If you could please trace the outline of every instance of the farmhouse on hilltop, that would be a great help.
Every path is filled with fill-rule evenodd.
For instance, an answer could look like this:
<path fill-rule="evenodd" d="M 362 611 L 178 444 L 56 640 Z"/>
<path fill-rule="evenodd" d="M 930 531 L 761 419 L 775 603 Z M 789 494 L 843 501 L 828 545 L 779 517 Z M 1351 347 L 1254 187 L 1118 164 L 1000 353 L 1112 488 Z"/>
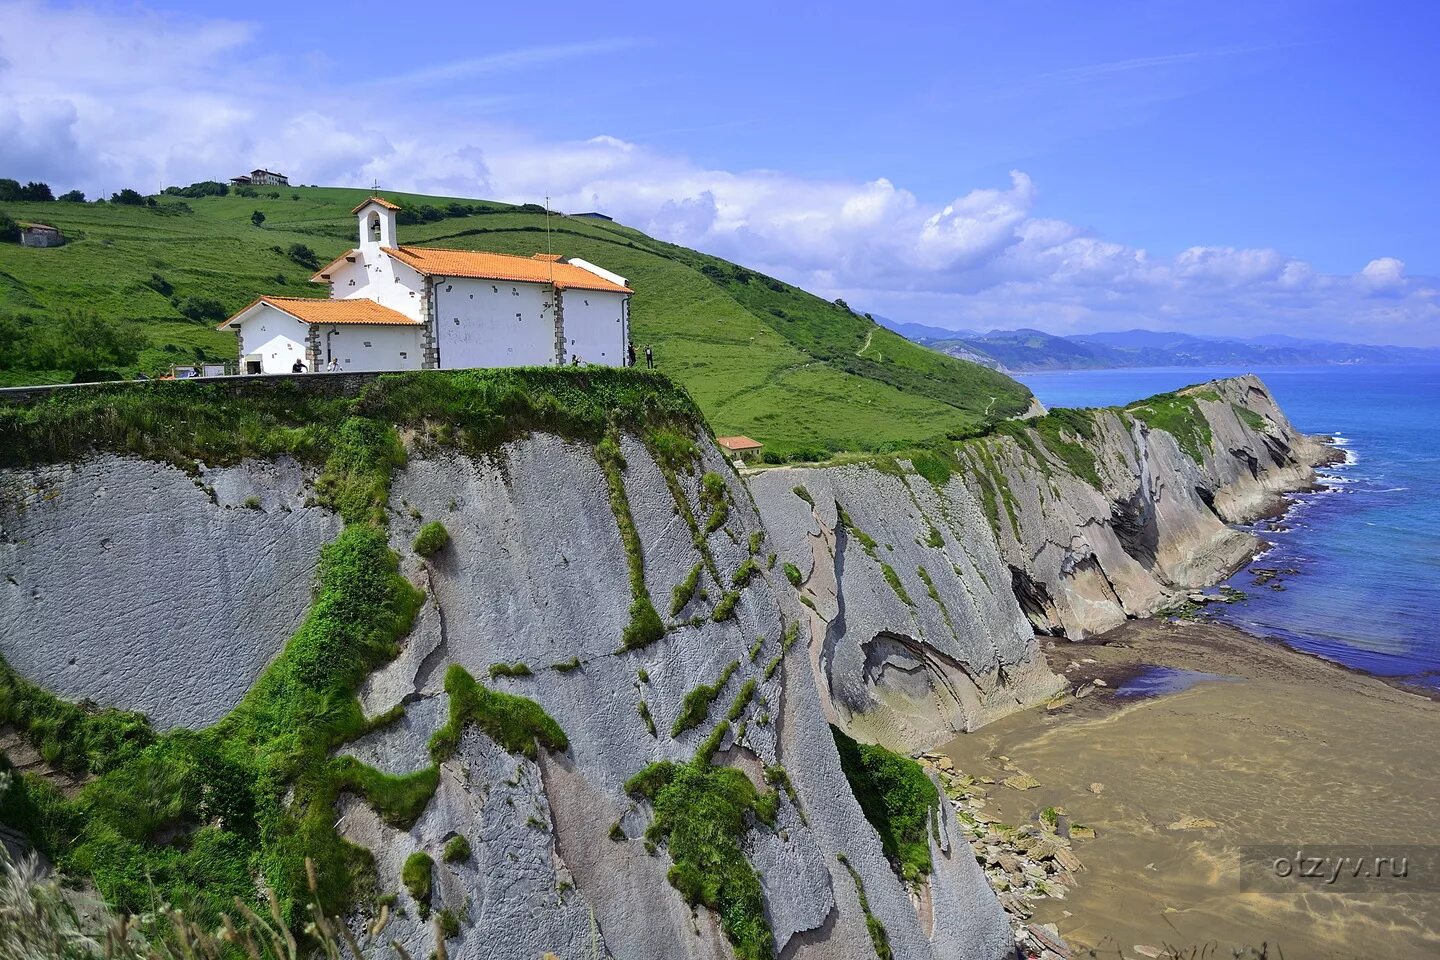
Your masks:
<path fill-rule="evenodd" d="M 238 186 L 289 186 L 289 181 L 286 175 L 261 168 L 257 168 L 248 174 L 244 174 L 231 178 L 231 184 Z"/>
<path fill-rule="evenodd" d="M 320 269 L 311 280 L 330 284 L 330 299 L 262 296 L 218 326 L 238 333 L 240 370 L 245 373 L 290 373 L 299 359 L 311 373 L 331 369 L 333 363 L 346 372 L 570 364 L 576 362 L 623 366 L 627 355 L 629 289 L 624 278 L 585 261 L 537 253 L 531 258 L 482 252 L 403 246 L 396 241 L 396 205 L 374 196 L 356 207 L 360 245 Z"/>

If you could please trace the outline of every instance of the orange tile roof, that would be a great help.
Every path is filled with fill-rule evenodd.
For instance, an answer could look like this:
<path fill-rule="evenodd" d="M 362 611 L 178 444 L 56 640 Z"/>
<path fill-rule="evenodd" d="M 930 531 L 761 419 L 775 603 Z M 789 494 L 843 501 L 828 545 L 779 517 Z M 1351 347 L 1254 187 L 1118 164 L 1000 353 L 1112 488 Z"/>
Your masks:
<path fill-rule="evenodd" d="M 553 283 L 559 289 L 573 288 L 628 293 L 634 293 L 629 287 L 612 282 L 580 267 L 565 263 L 539 259 L 484 252 L 414 247 L 381 248 L 387 254 L 423 274 L 441 276 L 538 283 Z"/>
<path fill-rule="evenodd" d="M 375 203 L 386 209 L 394 211 L 399 211 L 402 207 L 380 197 L 371 196 L 351 210 L 352 214 L 357 213 L 367 205 L 371 203 Z"/>
<path fill-rule="evenodd" d="M 718 445 L 732 451 L 759 449 L 763 447 L 762 443 L 742 435 L 715 438 Z"/>
<path fill-rule="evenodd" d="M 236 319 L 258 304 L 264 303 L 305 323 L 326 324 L 353 324 L 419 326 L 420 322 L 371 300 L 358 298 L 345 300 L 262 296 L 218 326 L 217 329 L 224 329 Z"/>

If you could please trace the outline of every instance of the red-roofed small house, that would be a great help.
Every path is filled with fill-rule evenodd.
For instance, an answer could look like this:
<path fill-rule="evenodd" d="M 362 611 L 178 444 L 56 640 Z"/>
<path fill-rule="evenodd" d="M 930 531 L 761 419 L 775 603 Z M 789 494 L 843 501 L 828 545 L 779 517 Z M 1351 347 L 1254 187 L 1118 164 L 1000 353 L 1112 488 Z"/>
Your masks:
<path fill-rule="evenodd" d="M 360 244 L 319 270 L 311 280 L 330 285 L 330 299 L 262 297 L 219 326 L 239 333 L 241 371 L 271 373 L 291 372 L 298 358 L 309 371 L 358 371 L 461 368 L 582 363 L 623 366 L 627 355 L 629 288 L 624 278 L 578 258 L 539 254 L 523 257 L 484 252 L 402 246 L 396 236 L 396 204 L 374 196 L 355 208 Z"/>
<path fill-rule="evenodd" d="M 764 444 L 742 435 L 717 437 L 715 442 L 733 458 L 743 460 L 753 460 L 759 457 Z"/>

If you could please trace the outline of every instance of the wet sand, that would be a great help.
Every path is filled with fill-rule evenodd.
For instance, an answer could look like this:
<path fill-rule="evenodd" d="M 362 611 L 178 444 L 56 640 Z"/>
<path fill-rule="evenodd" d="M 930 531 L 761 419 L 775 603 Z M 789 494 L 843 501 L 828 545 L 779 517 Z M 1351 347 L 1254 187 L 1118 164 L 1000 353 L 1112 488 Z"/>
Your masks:
<path fill-rule="evenodd" d="M 1096 837 L 1073 842 L 1084 868 L 1065 900 L 1036 900 L 1034 922 L 1053 922 L 1081 956 L 1136 957 L 1160 955 L 1137 947 L 1185 950 L 1215 944 L 1208 956 L 1229 957 L 1231 946 L 1278 944 L 1286 958 L 1440 957 L 1440 880 L 1435 864 L 1440 846 L 1440 703 L 1230 628 L 1210 624 L 1137 621 L 1088 643 L 1048 642 L 1046 653 L 1054 669 L 1078 687 L 1099 677 L 1106 685 L 1057 709 L 1033 708 L 958 739 L 943 750 L 965 774 L 992 778 L 984 811 L 1012 826 L 1033 821 L 1045 807 L 1061 807 L 1072 821 L 1095 828 Z M 1408 877 L 1335 884 L 1273 876 L 1273 857 L 1260 861 L 1241 849 L 1255 845 L 1310 848 L 1341 843 L 1384 854 L 1409 854 Z M 1116 690 L 1151 677 L 1150 666 L 1225 676 L 1154 696 L 1122 696 Z M 1021 771 L 1041 785 L 1023 792 L 998 783 Z"/>

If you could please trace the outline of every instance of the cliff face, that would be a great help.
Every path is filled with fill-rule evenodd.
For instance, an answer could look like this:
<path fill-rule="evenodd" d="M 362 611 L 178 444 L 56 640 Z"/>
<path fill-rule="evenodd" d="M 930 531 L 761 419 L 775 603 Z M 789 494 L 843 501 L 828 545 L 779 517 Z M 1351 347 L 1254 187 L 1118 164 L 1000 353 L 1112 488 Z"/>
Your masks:
<path fill-rule="evenodd" d="M 1068 412 L 1070 418 L 967 443 L 962 451 L 966 485 L 989 505 L 993 531 L 1023 610 L 1038 631 L 1078 638 L 1112 628 L 1127 618 L 1148 616 L 1173 601 L 1178 593 L 1221 580 L 1261 546 L 1255 537 L 1227 525 L 1252 520 L 1277 504 L 1280 492 L 1308 487 L 1328 449 L 1293 428 L 1260 380 L 1252 375 L 1213 382 L 1126 408 Z"/>
<path fill-rule="evenodd" d="M 1156 611 L 1181 592 L 1219 580 L 1258 548 L 1255 537 L 1226 525 L 1258 516 L 1283 492 L 1308 486 L 1325 448 L 1294 430 L 1257 377 L 1214 382 L 1125 410 L 1063 411 L 1006 425 L 1005 433 L 959 444 L 957 465 L 916 464 L 904 458 L 887 464 L 770 470 L 750 478 L 752 492 L 781 557 L 794 566 L 799 599 L 790 609 L 810 621 L 812 669 L 837 722 L 865 736 L 906 749 L 926 748 L 1050 694 L 1059 686 L 1039 655 L 1034 631 L 1079 638 Z"/>
<path fill-rule="evenodd" d="M 1257 380 L 1243 377 L 1128 410 L 1040 416 L 938 458 L 760 472 L 744 483 L 693 425 L 518 430 L 481 454 L 444 441 L 455 431 L 494 430 L 494 412 L 456 426 L 375 421 L 394 396 L 364 393 L 317 435 L 330 452 L 308 466 L 286 456 L 252 457 L 221 468 L 102 452 L 0 469 L 0 656 L 0 708 L 50 760 L 116 797 L 138 779 L 254 776 L 253 837 L 206 804 L 141 814 L 124 856 L 156 863 L 241 841 L 260 847 L 226 882 L 253 892 L 256 863 L 268 886 L 296 883 L 295 836 L 394 902 L 387 934 L 416 957 L 435 949 L 431 911 L 456 924 L 450 956 L 782 957 L 871 958 L 873 919 L 898 958 L 1001 958 L 1014 950 L 1008 924 L 944 802 L 925 831 L 934 869 L 916 884 L 902 883 L 852 791 L 827 723 L 899 750 L 927 747 L 1056 691 L 1033 630 L 1082 635 L 1155 610 L 1177 591 L 1214 579 L 1253 550 L 1254 538 L 1226 527 L 1308 480 L 1320 448 L 1293 430 Z M 51 706 L 34 689 L 144 713 L 159 732 L 86 737 L 78 759 L 56 734 L 97 714 Z M 60 835 L 81 870 L 118 855 L 110 833 Z M 449 543 L 424 557 L 412 545 L 423 524 L 442 523 Z M 465 409 L 512 409 L 512 395 L 473 392 Z M 330 660 L 352 629 L 363 666 Z M 303 707 L 308 683 L 323 693 L 322 707 Z M 283 419 L 299 401 L 281 395 L 272 414 Z M 430 894 L 410 881 L 424 862 Z M 563 375 L 547 388 L 571 403 Z"/>
<path fill-rule="evenodd" d="M 592 445 L 537 432 L 480 457 L 418 447 L 391 479 L 387 528 L 403 574 L 425 597 L 395 656 L 367 677 L 355 691 L 369 731 L 332 751 L 398 783 L 435 773 L 433 793 L 414 818 L 400 817 L 361 788 L 341 789 L 327 822 L 373 857 L 374 890 L 394 898 L 386 934 L 418 957 L 435 949 L 432 916 L 445 910 L 458 926 L 446 945 L 452 957 L 612 956 L 638 958 L 757 956 L 755 939 L 738 943 L 717 912 L 688 902 L 671 883 L 680 837 L 645 839 L 657 810 L 626 781 L 660 761 L 683 767 L 713 752 L 714 769 L 737 771 L 775 812 L 743 815 L 736 859 L 701 864 L 708 871 L 752 876 L 775 956 L 865 959 L 874 955 L 867 917 L 880 923 L 897 958 L 999 958 L 1014 948 L 1008 924 L 944 803 L 928 832 L 934 871 L 913 888 L 901 882 L 847 784 L 797 622 L 785 612 L 790 591 L 745 486 L 707 441 L 697 443 L 698 459 L 682 469 L 663 468 L 639 437 L 620 434 L 622 497 L 641 550 L 644 589 L 664 618 L 665 634 L 637 650 L 616 649 L 634 617 L 633 562 L 605 461 Z M 145 712 L 159 728 L 206 728 L 227 715 L 286 646 L 306 611 L 319 552 L 341 526 L 333 514 L 313 505 L 315 472 L 284 459 L 187 474 L 171 465 L 99 454 L 73 464 L 4 471 L 2 654 L 21 677 L 73 698 Z M 452 752 L 438 762 L 432 740 L 455 718 L 457 667 L 490 690 L 534 702 L 564 731 L 565 749 L 520 750 L 480 724 L 463 725 Z M 443 522 L 450 543 L 426 559 L 410 547 L 420 525 Z M 407 863 L 419 852 L 429 856 L 434 880 L 428 900 L 406 884 Z M 448 860 L 447 843 L 464 836 L 470 853 Z M 713 703 L 696 711 L 696 692 L 714 684 Z M 699 817 L 717 800 L 693 797 Z"/>
<path fill-rule="evenodd" d="M 979 504 L 959 476 L 938 485 L 907 469 L 883 471 L 867 464 L 835 467 L 771 470 L 752 477 L 749 485 L 783 562 L 793 566 L 798 591 L 786 600 L 794 615 L 805 618 L 810 636 L 810 663 L 833 721 L 864 738 L 907 750 L 932 746 L 1054 692 L 1060 685 L 1046 667 L 1033 634 L 1011 591 L 1011 582 Z"/>

